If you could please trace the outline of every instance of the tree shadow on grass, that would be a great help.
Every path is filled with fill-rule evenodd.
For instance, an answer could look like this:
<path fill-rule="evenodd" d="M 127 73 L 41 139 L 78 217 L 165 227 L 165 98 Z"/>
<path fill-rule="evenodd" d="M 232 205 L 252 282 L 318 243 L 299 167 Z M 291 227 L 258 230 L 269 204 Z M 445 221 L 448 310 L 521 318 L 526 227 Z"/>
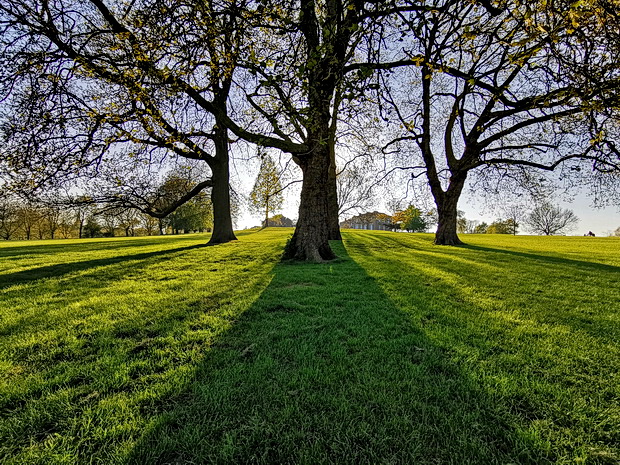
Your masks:
<path fill-rule="evenodd" d="M 589 271 L 598 271 L 605 272 L 620 273 L 620 267 L 591 261 L 577 260 L 549 255 L 522 252 L 501 248 L 495 248 L 464 244 L 461 248 L 476 251 L 498 254 L 504 254 L 523 259 L 540 261 L 545 262 L 550 265 L 557 265 L 583 268 Z"/>
<path fill-rule="evenodd" d="M 113 250 L 126 248 L 152 246 L 163 244 L 172 238 L 177 242 L 180 240 L 196 240 L 196 235 L 173 235 L 142 237 L 128 237 L 120 236 L 97 239 L 88 238 L 78 239 L 67 239 L 45 240 L 43 244 L 38 244 L 39 241 L 19 241 L 19 246 L 6 246 L 0 247 L 0 259 L 9 259 L 13 257 L 20 258 L 31 255 L 53 255 L 64 252 L 71 253 L 90 252 L 95 249 L 98 250 Z M 208 240 L 208 235 L 204 237 Z"/>
<path fill-rule="evenodd" d="M 125 261 L 43 282 L 34 281 L 24 286 L 1 290 L 3 307 L 0 312 L 0 369 L 9 382 L 0 385 L 0 463 L 61 463 L 59 456 L 70 457 L 69 461 L 111 463 L 118 459 L 118 451 L 140 434 L 144 421 L 163 409 L 159 399 L 164 399 L 190 376 L 196 360 L 201 360 L 204 346 L 233 323 L 234 319 L 268 284 L 281 244 L 276 239 L 239 251 L 235 245 L 204 251 L 192 246 L 165 250 L 174 260 L 162 262 L 163 255 L 150 255 L 139 260 Z M 253 273 L 244 273 L 249 265 Z"/>
<path fill-rule="evenodd" d="M 163 258 L 167 255 L 208 246 L 202 243 L 189 246 L 166 249 L 134 254 L 108 257 L 97 259 L 73 262 L 63 263 L 28 269 L 22 271 L 0 275 L 0 288 L 26 283 L 32 281 L 61 276 L 67 274 L 86 270 L 97 267 L 117 264 L 129 261 L 139 261 L 157 257 Z"/>
<path fill-rule="evenodd" d="M 425 239 L 402 236 L 403 248 L 393 248 L 388 255 L 380 243 L 384 241 L 391 245 L 395 237 L 366 237 L 358 234 L 348 249 L 352 257 L 374 276 L 389 296 L 423 328 L 428 337 L 446 350 L 488 394 L 522 434 L 529 435 L 547 451 L 552 463 L 618 463 L 618 434 L 618 384 L 614 382 L 620 361 L 617 343 L 620 336 L 616 302 L 620 300 L 620 289 L 614 267 L 585 260 L 564 259 L 532 253 L 503 253 L 503 249 L 476 247 L 435 247 L 430 245 L 422 250 L 415 250 Z"/>
<path fill-rule="evenodd" d="M 127 463 L 308 463 L 477 464 L 506 463 L 546 463 L 545 453 L 527 437 L 517 432 L 479 386 L 450 358 L 450 354 L 427 338 L 422 330 L 412 325 L 411 318 L 394 304 L 367 273 L 349 257 L 341 243 L 332 244 L 340 259 L 332 264 L 277 264 L 274 279 L 251 308 L 207 350 L 191 384 L 180 394 L 169 400 L 167 410 L 155 419 L 127 459 Z"/>

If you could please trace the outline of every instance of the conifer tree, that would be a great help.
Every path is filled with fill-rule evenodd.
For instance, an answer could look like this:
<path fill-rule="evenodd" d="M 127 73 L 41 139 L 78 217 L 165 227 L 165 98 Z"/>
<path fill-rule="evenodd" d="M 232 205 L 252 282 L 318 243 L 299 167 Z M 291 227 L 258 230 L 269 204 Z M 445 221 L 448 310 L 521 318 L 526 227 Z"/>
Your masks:
<path fill-rule="evenodd" d="M 258 175 L 250 195 L 250 207 L 253 212 L 258 213 L 265 212 L 265 227 L 269 227 L 269 213 L 281 208 L 284 199 L 282 194 L 283 190 L 277 169 L 274 162 L 269 155 L 263 155 Z"/>

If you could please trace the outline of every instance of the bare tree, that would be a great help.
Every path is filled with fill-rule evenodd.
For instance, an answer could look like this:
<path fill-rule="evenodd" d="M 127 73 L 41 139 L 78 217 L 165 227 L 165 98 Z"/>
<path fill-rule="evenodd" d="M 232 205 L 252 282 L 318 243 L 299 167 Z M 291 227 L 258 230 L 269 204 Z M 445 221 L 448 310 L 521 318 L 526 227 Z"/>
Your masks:
<path fill-rule="evenodd" d="M 49 205 L 45 206 L 41 209 L 41 221 L 42 227 L 39 228 L 45 231 L 50 239 L 55 239 L 56 232 L 59 230 L 62 217 L 62 211 L 60 207 Z"/>
<path fill-rule="evenodd" d="M 438 0 L 424 3 L 430 8 L 402 18 L 401 28 L 406 43 L 391 61 L 350 65 L 358 69 L 369 67 L 379 70 L 384 87 L 383 99 L 388 107 L 381 112 L 401 133 L 385 148 L 388 153 L 410 153 L 410 170 L 426 175 L 437 206 L 439 221 L 435 240 L 437 244 L 453 245 L 462 243 L 457 234 L 457 205 L 467 179 L 478 175 L 479 188 L 494 188 L 495 183 L 505 177 L 532 179 L 535 171 L 556 171 L 563 182 L 588 180 L 593 175 L 605 175 L 619 169 L 620 154 L 614 142 L 614 112 L 618 107 L 618 55 L 604 50 L 605 45 L 600 39 L 607 27 L 604 21 L 590 23 L 582 29 L 571 21 L 576 6 L 562 3 L 565 9 L 519 2 L 503 3 L 501 9 L 481 8 L 475 3 L 456 0 Z M 386 48 L 386 54 L 395 54 L 394 49 Z"/>
<path fill-rule="evenodd" d="M 575 228 L 579 220 L 572 210 L 566 209 L 545 202 L 536 206 L 527 218 L 526 223 L 531 231 L 538 234 L 549 235 L 565 234 Z"/>
<path fill-rule="evenodd" d="M 10 199 L 2 199 L 0 202 L 0 237 L 6 240 L 12 239 L 19 229 L 19 216 L 18 218 L 19 209 L 16 203 Z"/>

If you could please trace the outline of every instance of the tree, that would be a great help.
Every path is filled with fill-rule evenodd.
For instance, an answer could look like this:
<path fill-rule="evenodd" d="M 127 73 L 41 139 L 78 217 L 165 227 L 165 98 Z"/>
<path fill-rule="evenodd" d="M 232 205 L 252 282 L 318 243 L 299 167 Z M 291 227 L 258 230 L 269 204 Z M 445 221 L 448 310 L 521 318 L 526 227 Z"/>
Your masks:
<path fill-rule="evenodd" d="M 284 200 L 282 187 L 279 174 L 273 161 L 269 155 L 266 154 L 262 156 L 259 172 L 252 190 L 250 194 L 250 207 L 252 211 L 259 213 L 264 212 L 264 223 L 265 227 L 269 227 L 269 213 L 281 208 Z"/>
<path fill-rule="evenodd" d="M 532 232 L 539 234 L 549 235 L 564 234 L 575 228 L 579 221 L 578 217 L 570 209 L 563 209 L 559 206 L 555 206 L 547 202 L 545 202 L 536 206 L 528 217 L 526 222 Z"/>
<path fill-rule="evenodd" d="M 83 236 L 90 238 L 99 237 L 101 234 L 102 227 L 95 216 L 91 215 L 86 218 L 85 223 L 83 227 Z"/>
<path fill-rule="evenodd" d="M 173 157 L 200 161 L 210 168 L 211 176 L 192 191 L 194 195 L 209 186 L 215 210 L 215 224 L 210 243 L 226 242 L 235 239 L 230 214 L 228 155 L 228 102 L 233 76 L 242 45 L 245 1 L 181 2 L 163 2 L 156 0 L 128 3 L 119 1 L 51 2 L 36 0 L 8 0 L 0 5 L 1 59 L 3 66 L 0 93 L 6 99 L 6 115 L 1 124 L 6 143 L 0 151 L 1 166 L 15 189 L 26 191 L 72 182 L 80 178 L 97 177 L 107 167 L 151 164 Z M 183 197 L 163 211 L 143 205 L 142 199 L 121 191 L 115 197 L 117 206 L 138 207 L 161 219 L 189 198 Z"/>
<path fill-rule="evenodd" d="M 513 219 L 508 219 L 503 221 L 499 219 L 489 225 L 485 233 L 494 234 L 511 234 L 516 235 L 517 230 L 519 225 L 515 223 Z"/>
<path fill-rule="evenodd" d="M 36 227 L 40 227 L 41 219 L 41 213 L 38 206 L 31 202 L 27 202 L 20 205 L 18 213 L 20 228 L 24 234 L 25 240 L 30 240 Z"/>
<path fill-rule="evenodd" d="M 119 211 L 118 216 L 118 226 L 124 230 L 126 237 L 135 236 L 135 228 L 139 222 L 137 211 L 134 209 L 128 208 L 123 210 Z"/>
<path fill-rule="evenodd" d="M 75 229 L 76 224 L 75 217 L 70 210 L 62 211 L 61 212 L 58 225 L 58 228 L 63 239 L 67 239 L 71 237 Z"/>
<path fill-rule="evenodd" d="M 474 234 L 484 234 L 488 232 L 488 227 L 489 227 L 486 222 L 481 222 L 475 226 L 471 232 Z"/>
<path fill-rule="evenodd" d="M 280 214 L 278 214 L 269 219 L 269 225 L 273 227 L 294 227 L 294 221 Z M 267 222 L 263 220 L 262 227 L 266 227 Z"/>
<path fill-rule="evenodd" d="M 506 221 L 510 221 L 512 226 L 512 231 L 508 233 L 515 235 L 517 234 L 519 225 L 527 216 L 527 206 L 515 203 L 510 203 L 500 208 L 508 218 Z"/>
<path fill-rule="evenodd" d="M 61 222 L 62 218 L 62 210 L 58 207 L 53 205 L 44 206 L 41 210 L 41 222 L 43 226 L 40 230 L 45 230 L 48 234 L 50 239 L 55 239 L 56 233 L 60 227 Z"/>
<path fill-rule="evenodd" d="M 620 227 L 619 227 L 614 231 L 614 235 L 618 237 L 620 237 Z"/>
<path fill-rule="evenodd" d="M 10 240 L 19 229 L 18 212 L 18 205 L 13 201 L 7 198 L 0 200 L 0 237 L 6 240 Z"/>
<path fill-rule="evenodd" d="M 265 7 L 269 9 L 269 27 L 262 26 L 258 29 L 245 66 L 250 76 L 247 81 L 255 84 L 244 93 L 256 112 L 256 117 L 272 130 L 273 139 L 259 138 L 256 143 L 280 149 L 290 154 L 301 170 L 303 178 L 300 199 L 299 215 L 295 231 L 283 256 L 300 260 L 321 261 L 335 258 L 327 240 L 339 238 L 335 146 L 339 118 L 343 105 L 353 109 L 369 90 L 366 84 L 372 76 L 372 69 L 352 65 L 362 57 L 376 58 L 376 52 L 383 44 L 385 25 L 389 18 L 404 15 L 409 11 L 427 7 L 405 2 L 362 2 L 355 0 L 301 0 L 297 2 L 265 2 Z M 231 125 L 230 130 L 247 140 L 255 141 Z"/>
<path fill-rule="evenodd" d="M 178 208 L 166 218 L 168 224 L 176 234 L 182 231 L 186 232 L 197 231 L 203 231 L 210 230 L 213 226 L 213 210 L 212 205 L 208 197 L 204 194 L 199 194 Z"/>
<path fill-rule="evenodd" d="M 139 216 L 139 220 L 141 225 L 144 230 L 145 235 L 150 236 L 155 235 L 158 229 L 158 219 L 146 214 L 141 213 Z"/>
<path fill-rule="evenodd" d="M 424 232 L 427 230 L 428 226 L 425 216 L 421 210 L 412 205 L 410 205 L 404 210 L 396 212 L 393 216 L 393 223 L 400 225 L 400 228 L 409 232 Z"/>
<path fill-rule="evenodd" d="M 395 58 L 393 49 L 387 47 L 385 52 L 393 57 L 392 61 L 356 65 L 373 67 L 378 70 L 385 85 L 382 98 L 392 109 L 383 116 L 392 120 L 399 133 L 389 146 L 414 154 L 419 163 L 411 163 L 411 170 L 426 175 L 437 206 L 439 220 L 435 243 L 445 245 L 461 244 L 457 231 L 457 204 L 467 180 L 477 175 L 478 189 L 492 189 L 504 177 L 532 179 L 531 173 L 556 171 L 564 182 L 585 180 L 619 171 L 619 153 L 613 135 L 618 110 L 618 54 L 610 53 L 609 44 L 600 40 L 607 28 L 605 20 L 590 22 L 582 28 L 574 18 L 585 16 L 580 3 L 506 2 L 501 8 L 481 7 L 474 2 L 438 0 L 424 3 L 429 7 L 403 19 L 400 28 L 405 38 L 404 55 Z"/>

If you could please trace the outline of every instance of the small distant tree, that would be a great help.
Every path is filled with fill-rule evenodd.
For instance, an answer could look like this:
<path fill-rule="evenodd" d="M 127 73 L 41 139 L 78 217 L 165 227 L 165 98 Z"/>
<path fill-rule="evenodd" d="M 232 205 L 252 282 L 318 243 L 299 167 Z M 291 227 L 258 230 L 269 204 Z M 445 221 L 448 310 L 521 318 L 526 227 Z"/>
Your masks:
<path fill-rule="evenodd" d="M 10 240 L 19 229 L 18 212 L 18 207 L 16 203 L 10 200 L 0 200 L 0 237 L 6 240 Z"/>
<path fill-rule="evenodd" d="M 118 226 L 124 230 L 126 237 L 135 236 L 135 227 L 139 224 L 138 213 L 135 209 L 129 208 L 119 212 L 118 217 Z"/>
<path fill-rule="evenodd" d="M 619 227 L 614 231 L 614 235 L 618 237 L 620 237 L 620 227 Z"/>
<path fill-rule="evenodd" d="M 141 213 L 139 216 L 140 225 L 143 229 L 145 235 L 150 236 L 154 235 L 158 230 L 158 225 L 159 219 L 153 217 L 149 215 Z"/>
<path fill-rule="evenodd" d="M 58 229 L 63 239 L 67 239 L 71 237 L 76 229 L 76 224 L 75 217 L 71 211 L 67 210 L 66 211 L 62 211 L 60 217 L 58 225 Z"/>
<path fill-rule="evenodd" d="M 39 209 L 36 205 L 31 203 L 20 205 L 18 215 L 20 226 L 23 236 L 26 240 L 30 240 L 36 227 L 40 227 L 41 217 Z"/>
<path fill-rule="evenodd" d="M 213 210 L 211 202 L 206 193 L 200 193 L 179 207 L 171 214 L 167 218 L 169 225 L 176 234 L 182 231 L 186 232 L 195 231 L 203 231 L 210 230 L 213 226 Z"/>
<path fill-rule="evenodd" d="M 269 218 L 269 223 L 271 226 L 278 227 L 294 227 L 294 221 L 286 217 L 281 214 L 279 214 Z M 265 227 L 266 223 L 263 221 L 261 226 Z"/>
<path fill-rule="evenodd" d="M 487 223 L 485 222 L 481 222 L 474 227 L 473 232 L 475 234 L 483 234 L 487 233 L 489 227 Z"/>
<path fill-rule="evenodd" d="M 468 220 L 464 215 L 463 211 L 459 210 L 457 213 L 457 232 L 460 234 L 468 233 L 467 234 L 479 233 L 480 228 L 486 228 L 486 223 L 481 224 L 476 220 Z"/>
<path fill-rule="evenodd" d="M 530 230 L 537 234 L 550 235 L 563 234 L 575 228 L 579 220 L 572 210 L 566 209 L 545 202 L 535 207 L 527 218 L 526 222 Z"/>
<path fill-rule="evenodd" d="M 515 235 L 517 231 L 518 225 L 513 219 L 509 219 L 502 221 L 503 220 L 498 220 L 489 225 L 487 229 L 486 233 L 491 234 L 511 234 Z"/>
<path fill-rule="evenodd" d="M 393 217 L 393 222 L 396 224 L 400 224 L 400 228 L 409 232 L 425 232 L 428 227 L 427 219 L 421 210 L 412 205 L 411 205 L 404 210 L 396 212 Z"/>
<path fill-rule="evenodd" d="M 521 224 L 527 217 L 527 211 L 528 209 L 525 205 L 516 203 L 508 203 L 500 207 L 500 211 L 504 214 L 503 216 L 510 220 L 513 228 L 509 234 L 517 235 L 518 230 L 520 222 Z"/>
<path fill-rule="evenodd" d="M 119 221 L 119 209 L 107 209 L 102 212 L 98 215 L 101 217 L 105 231 L 104 235 L 107 237 L 115 237 L 116 233 L 116 229 L 118 225 Z"/>
<path fill-rule="evenodd" d="M 283 191 L 278 172 L 274 162 L 269 155 L 265 154 L 262 159 L 258 175 L 253 188 L 250 194 L 250 207 L 253 212 L 258 213 L 264 212 L 264 221 L 265 227 L 269 227 L 269 213 L 281 208 L 284 199 L 282 191 Z"/>
<path fill-rule="evenodd" d="M 56 233 L 59 229 L 62 218 L 62 211 L 59 207 L 55 206 L 47 206 L 41 210 L 42 216 L 42 222 L 44 225 L 44 229 L 48 234 L 50 239 L 55 239 Z"/>
<path fill-rule="evenodd" d="M 91 215 L 87 218 L 86 218 L 82 233 L 84 235 L 81 237 L 86 237 L 90 238 L 99 237 L 101 234 L 102 227 L 98 221 L 95 217 Z"/>

